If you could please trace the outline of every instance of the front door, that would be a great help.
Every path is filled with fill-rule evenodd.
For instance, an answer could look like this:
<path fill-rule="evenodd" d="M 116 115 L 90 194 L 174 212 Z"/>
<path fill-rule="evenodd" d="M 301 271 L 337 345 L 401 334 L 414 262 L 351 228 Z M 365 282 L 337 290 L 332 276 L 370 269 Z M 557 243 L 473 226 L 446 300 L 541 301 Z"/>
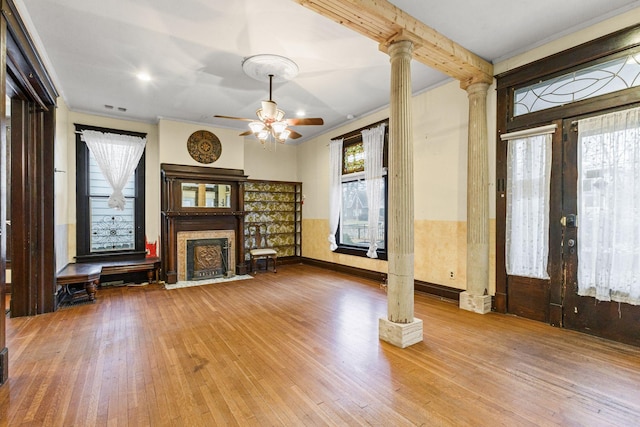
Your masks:
<path fill-rule="evenodd" d="M 563 308 L 563 323 L 565 327 L 640 346 L 640 306 L 622 302 L 628 297 L 640 292 L 632 286 L 640 287 L 640 161 L 640 128 L 639 124 L 640 110 L 632 109 L 606 115 L 595 116 L 589 120 L 566 119 L 562 124 L 565 137 L 563 171 L 562 208 L 565 221 L 562 244 L 565 273 Z"/>

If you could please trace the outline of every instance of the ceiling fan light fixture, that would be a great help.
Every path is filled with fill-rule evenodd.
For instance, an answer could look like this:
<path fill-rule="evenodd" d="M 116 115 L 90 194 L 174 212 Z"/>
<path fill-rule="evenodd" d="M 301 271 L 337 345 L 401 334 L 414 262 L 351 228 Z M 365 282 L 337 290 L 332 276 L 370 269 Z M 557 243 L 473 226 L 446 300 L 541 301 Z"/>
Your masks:
<path fill-rule="evenodd" d="M 271 119 L 275 119 L 276 116 L 279 110 L 277 108 L 277 104 L 273 101 L 267 100 L 261 102 L 262 108 L 258 109 L 256 113 L 261 120 Z"/>
<path fill-rule="evenodd" d="M 270 133 L 266 128 L 257 133 L 256 136 L 261 142 L 265 142 L 268 138 Z"/>
<path fill-rule="evenodd" d="M 291 131 L 287 129 L 284 129 L 278 136 L 278 140 L 283 143 L 284 143 L 291 133 Z"/>
<path fill-rule="evenodd" d="M 276 135 L 279 135 L 284 132 L 287 126 L 287 123 L 282 121 L 278 121 L 273 123 L 272 122 L 271 126 Z"/>
<path fill-rule="evenodd" d="M 256 134 L 263 130 L 265 128 L 265 124 L 263 122 L 259 121 L 254 121 L 249 123 L 249 127 L 253 133 L 257 133 Z"/>

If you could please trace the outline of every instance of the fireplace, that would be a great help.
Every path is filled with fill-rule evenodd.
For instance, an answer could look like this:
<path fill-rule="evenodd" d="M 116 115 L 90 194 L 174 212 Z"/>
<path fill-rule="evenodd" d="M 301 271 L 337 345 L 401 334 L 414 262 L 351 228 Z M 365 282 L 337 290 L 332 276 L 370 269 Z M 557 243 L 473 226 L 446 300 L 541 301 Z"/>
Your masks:
<path fill-rule="evenodd" d="M 219 277 L 234 275 L 236 268 L 235 245 L 236 247 L 235 230 L 204 230 L 200 231 L 194 231 L 178 232 L 176 236 L 177 244 L 177 282 L 196 280 L 202 280 Z"/>
<path fill-rule="evenodd" d="M 178 165 L 162 163 L 161 168 L 161 245 L 162 277 L 168 285 L 183 281 L 204 279 L 205 277 L 246 273 L 246 266 L 244 262 L 244 182 L 248 179 L 242 170 L 197 166 Z M 201 265 L 192 272 L 187 273 L 187 240 L 227 239 L 226 257 L 215 249 L 193 249 L 198 255 Z M 216 265 L 218 259 L 227 260 L 225 266 Z"/>
<path fill-rule="evenodd" d="M 229 247 L 229 241 L 225 238 L 219 238 L 217 239 L 196 239 L 187 241 L 186 268 L 186 280 L 203 280 L 221 277 L 229 275 L 230 269 L 228 253 Z"/>

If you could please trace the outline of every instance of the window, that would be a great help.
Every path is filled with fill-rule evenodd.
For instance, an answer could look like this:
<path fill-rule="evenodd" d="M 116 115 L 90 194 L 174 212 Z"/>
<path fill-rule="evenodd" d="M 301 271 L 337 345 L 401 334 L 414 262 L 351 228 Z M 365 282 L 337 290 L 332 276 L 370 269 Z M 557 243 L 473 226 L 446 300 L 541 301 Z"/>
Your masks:
<path fill-rule="evenodd" d="M 636 52 L 622 57 L 612 59 L 587 67 L 582 67 L 575 71 L 555 77 L 549 78 L 515 90 L 513 96 L 514 116 L 535 112 L 606 94 L 631 88 L 640 85 L 640 53 Z"/>
<path fill-rule="evenodd" d="M 143 137 L 147 135 L 137 133 L 80 125 L 76 125 L 77 183 L 77 260 L 103 259 L 115 256 L 140 255 L 145 253 L 144 207 L 145 195 L 145 158 L 143 154 L 134 173 L 129 179 L 122 192 L 126 201 L 124 210 L 116 210 L 108 206 L 108 200 L 112 189 L 101 172 L 93 155 L 79 133 L 83 130 L 95 130 L 105 133 Z"/>
<path fill-rule="evenodd" d="M 369 235 L 369 230 L 372 225 L 369 220 L 369 209 L 370 203 L 367 188 L 367 180 L 365 176 L 365 151 L 363 138 L 361 132 L 366 129 L 372 129 L 382 124 L 387 124 L 386 120 L 355 131 L 343 136 L 344 140 L 342 152 L 341 201 L 341 209 L 338 230 L 336 234 L 337 252 L 361 256 L 366 256 L 370 246 Z M 384 140 L 381 159 L 384 170 L 382 178 L 369 180 L 370 190 L 373 197 L 380 201 L 374 205 L 379 205 L 376 236 L 377 258 L 386 259 L 387 201 L 387 176 L 386 172 L 387 156 L 388 127 L 384 126 Z"/>

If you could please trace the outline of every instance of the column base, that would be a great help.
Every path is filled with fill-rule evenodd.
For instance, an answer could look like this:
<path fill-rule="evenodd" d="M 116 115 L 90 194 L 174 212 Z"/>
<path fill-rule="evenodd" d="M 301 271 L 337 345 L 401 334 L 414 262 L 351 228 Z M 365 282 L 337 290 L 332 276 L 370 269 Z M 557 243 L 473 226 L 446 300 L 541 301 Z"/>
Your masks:
<path fill-rule="evenodd" d="M 423 323 L 421 319 L 414 318 L 413 322 L 404 324 L 392 322 L 385 318 L 379 318 L 379 338 L 397 347 L 404 348 L 422 341 L 423 339 Z"/>
<path fill-rule="evenodd" d="M 460 293 L 459 308 L 481 314 L 485 314 L 491 311 L 491 295 L 482 295 L 480 296 L 471 294 L 467 291 Z"/>

